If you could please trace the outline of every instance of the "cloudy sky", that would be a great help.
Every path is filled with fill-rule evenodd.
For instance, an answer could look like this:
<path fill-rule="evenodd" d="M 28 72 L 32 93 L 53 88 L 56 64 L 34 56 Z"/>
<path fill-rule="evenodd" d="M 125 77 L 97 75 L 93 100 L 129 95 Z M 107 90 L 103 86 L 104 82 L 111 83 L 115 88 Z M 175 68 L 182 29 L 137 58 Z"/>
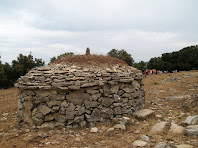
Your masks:
<path fill-rule="evenodd" d="M 198 0 L 0 0 L 0 45 L 1 61 L 10 63 L 14 59 L 21 53 L 27 56 L 31 50 L 33 57 L 42 58 L 47 64 L 51 57 L 59 55 L 66 52 L 73 52 L 77 54 L 84 54 L 87 47 L 91 48 L 91 53 L 100 54 L 105 54 L 112 49 L 124 49 L 129 53 L 130 53 L 136 62 L 142 61 L 148 61 L 153 57 L 157 57 L 166 52 L 178 51 L 184 47 L 198 44 L 198 21 L 197 17 L 198 11 Z"/>

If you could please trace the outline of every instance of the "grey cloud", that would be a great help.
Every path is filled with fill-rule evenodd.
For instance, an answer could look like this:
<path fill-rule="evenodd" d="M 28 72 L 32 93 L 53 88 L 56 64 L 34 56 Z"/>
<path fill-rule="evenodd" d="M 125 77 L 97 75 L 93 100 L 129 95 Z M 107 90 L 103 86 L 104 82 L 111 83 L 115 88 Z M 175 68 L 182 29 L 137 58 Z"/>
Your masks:
<path fill-rule="evenodd" d="M 98 1 L 88 0 L 58 0 L 60 1 L 52 0 L 1 0 L 0 5 L 0 51 L 4 55 L 2 59 L 4 61 L 10 60 L 14 57 L 11 53 L 15 54 L 15 58 L 20 52 L 27 53 L 31 50 L 35 56 L 42 57 L 47 62 L 51 57 L 66 52 L 72 51 L 76 53 L 84 53 L 84 49 L 88 46 L 92 49 L 93 52 L 100 54 L 105 54 L 113 48 L 126 50 L 133 56 L 136 61 L 144 60 L 147 61 L 154 56 L 159 56 L 163 53 L 181 49 L 183 47 L 188 46 L 197 42 L 198 24 L 196 17 L 198 13 L 198 9 L 196 8 L 198 4 L 198 0 L 140 0 L 102 0 Z"/>

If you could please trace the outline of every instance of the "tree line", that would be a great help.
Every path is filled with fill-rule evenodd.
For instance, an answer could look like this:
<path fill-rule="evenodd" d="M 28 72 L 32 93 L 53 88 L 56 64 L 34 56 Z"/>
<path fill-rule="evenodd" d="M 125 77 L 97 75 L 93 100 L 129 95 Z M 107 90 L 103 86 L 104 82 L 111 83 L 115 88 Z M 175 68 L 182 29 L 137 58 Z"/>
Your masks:
<path fill-rule="evenodd" d="M 161 55 L 163 56 L 151 58 L 149 62 L 139 61 L 141 62 L 135 63 L 134 64 L 134 59 L 133 59 L 131 54 L 127 53 L 127 51 L 123 49 L 119 50 L 115 49 L 110 50 L 107 54 L 107 56 L 112 56 L 110 57 L 118 58 L 124 61 L 130 66 L 136 67 L 136 68 L 140 70 L 153 69 L 160 70 L 164 71 L 164 70 L 168 71 L 179 70 L 177 71 L 193 70 L 198 69 L 198 46 L 197 45 L 193 46 L 186 47 L 177 52 L 165 53 Z M 25 75 L 31 68 L 43 66 L 45 63 L 42 59 L 32 58 L 34 57 L 30 54 L 27 56 L 20 54 L 17 58 L 17 60 L 13 60 L 11 64 L 11 65 L 7 63 L 3 64 L 0 60 L 0 88 L 6 88 L 13 87 L 14 84 L 19 77 Z M 65 53 L 60 55 L 56 57 L 55 56 L 50 59 L 50 63 L 51 63 L 66 56 L 71 56 L 75 54 L 72 52 L 67 52 Z"/>
<path fill-rule="evenodd" d="M 25 75 L 31 68 L 35 67 L 39 67 L 44 65 L 46 63 L 41 59 L 35 58 L 35 60 L 31 54 L 27 55 L 29 56 L 22 55 L 24 54 L 19 54 L 19 57 L 18 55 L 17 60 L 13 60 L 11 64 L 7 63 L 3 64 L 0 60 L 0 88 L 6 88 L 13 87 L 14 84 L 19 77 Z"/>
<path fill-rule="evenodd" d="M 148 63 L 147 68 L 154 69 L 163 70 L 167 70 L 170 72 L 174 71 L 175 70 L 180 71 L 197 70 L 198 68 L 198 47 L 196 44 L 195 46 L 191 46 L 187 47 L 184 48 L 179 51 L 168 53 L 163 53 L 161 57 L 157 57 L 151 58 L 149 62 Z"/>

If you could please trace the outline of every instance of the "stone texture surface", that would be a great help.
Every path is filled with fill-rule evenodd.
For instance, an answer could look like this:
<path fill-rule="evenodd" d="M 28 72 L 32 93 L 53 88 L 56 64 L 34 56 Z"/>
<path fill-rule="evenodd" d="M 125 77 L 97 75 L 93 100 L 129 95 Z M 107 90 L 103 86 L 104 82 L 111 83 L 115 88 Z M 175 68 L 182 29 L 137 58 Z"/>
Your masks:
<path fill-rule="evenodd" d="M 149 137 L 145 135 L 141 135 L 139 138 L 139 140 L 147 142 L 149 142 Z"/>
<path fill-rule="evenodd" d="M 98 128 L 96 127 L 94 127 L 90 129 L 90 132 L 93 133 L 97 133 L 98 132 Z"/>
<path fill-rule="evenodd" d="M 144 147 L 149 143 L 141 140 L 137 140 L 133 142 L 132 145 L 138 147 Z"/>
<path fill-rule="evenodd" d="M 193 146 L 186 144 L 182 144 L 180 145 L 176 145 L 176 148 L 193 148 Z"/>
<path fill-rule="evenodd" d="M 181 126 L 176 125 L 178 124 L 172 123 L 171 124 L 169 132 L 171 132 L 175 134 L 183 134 L 184 132 L 185 128 Z"/>
<path fill-rule="evenodd" d="M 185 130 L 185 135 L 190 136 L 198 136 L 198 125 L 189 125 L 191 126 L 187 126 Z"/>
<path fill-rule="evenodd" d="M 137 111 L 135 114 L 135 116 L 139 119 L 143 120 L 153 115 L 154 113 L 154 111 L 149 109 L 142 109 L 144 110 Z"/>
<path fill-rule="evenodd" d="M 145 96 L 142 80 L 142 72 L 132 67 L 127 67 L 115 66 L 108 68 L 104 68 L 98 69 L 57 64 L 58 65 L 49 65 L 45 67 L 35 68 L 31 69 L 26 75 L 19 78 L 17 83 L 15 86 L 19 88 L 18 112 L 19 122 L 23 124 L 24 123 L 34 124 L 38 126 L 55 124 L 57 125 L 74 126 L 72 127 L 80 126 L 82 127 L 94 123 L 108 121 L 115 117 L 120 117 L 128 115 L 133 115 L 135 111 L 139 110 L 144 106 Z M 146 109 L 141 118 L 146 118 L 154 112 Z M 120 124 L 113 128 L 125 129 L 125 125 Z"/>
<path fill-rule="evenodd" d="M 196 124 L 194 123 L 198 122 L 198 115 L 194 115 L 196 116 L 188 116 L 184 122 L 185 123 L 189 125 Z"/>
<path fill-rule="evenodd" d="M 168 123 L 169 122 L 162 122 L 158 123 L 152 127 L 150 131 L 154 133 L 163 132 L 161 131 L 165 130 Z"/>
<path fill-rule="evenodd" d="M 163 142 L 158 143 L 155 147 L 152 148 L 175 148 L 175 146 L 170 146 L 170 145 Z"/>

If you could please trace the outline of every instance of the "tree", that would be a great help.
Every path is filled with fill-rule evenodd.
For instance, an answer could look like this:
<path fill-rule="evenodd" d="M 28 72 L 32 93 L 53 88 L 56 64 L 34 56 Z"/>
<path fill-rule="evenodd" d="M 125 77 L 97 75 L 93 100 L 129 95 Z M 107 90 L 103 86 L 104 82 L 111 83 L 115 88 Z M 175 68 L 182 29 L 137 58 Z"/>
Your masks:
<path fill-rule="evenodd" d="M 50 63 L 52 63 L 57 60 L 55 56 L 50 59 Z"/>
<path fill-rule="evenodd" d="M 45 64 L 43 60 L 42 62 L 42 59 L 39 59 L 35 58 L 35 60 L 31 54 L 30 54 L 27 56 L 25 56 L 21 54 L 18 55 L 17 60 L 13 60 L 12 62 L 12 66 L 11 67 L 8 63 L 2 64 L 0 60 L 0 88 L 8 88 L 13 86 L 17 79 L 21 76 L 25 75 L 31 68 L 36 67 L 43 66 Z"/>
<path fill-rule="evenodd" d="M 182 49 L 179 51 L 170 53 L 166 53 L 162 54 L 162 56 L 157 58 L 155 57 L 150 59 L 149 63 L 148 64 L 148 68 L 154 68 L 160 70 L 166 70 L 171 71 L 176 70 L 180 71 L 187 70 L 191 70 L 198 69 L 198 46 L 196 45 L 197 46 L 192 46 L 186 47 Z"/>
<path fill-rule="evenodd" d="M 146 68 L 146 63 L 143 61 L 138 62 L 140 63 L 134 63 L 134 67 L 140 70 L 145 70 Z"/>
<path fill-rule="evenodd" d="M 33 57 L 30 53 L 28 56 L 25 56 L 21 54 L 19 54 L 19 57 L 18 55 L 17 60 L 13 60 L 12 63 L 12 68 L 13 72 L 15 81 L 17 79 L 21 76 L 25 75 L 31 68 L 35 67 L 39 67 L 44 65 L 45 63 L 45 62 L 41 60 L 43 59 L 36 59 L 38 58 L 33 59 Z"/>
<path fill-rule="evenodd" d="M 129 65 L 132 66 L 134 61 L 132 57 L 128 52 L 127 54 L 127 51 L 123 49 L 121 50 L 112 49 L 112 50 L 107 53 L 107 55 L 115 58 L 118 58 L 124 61 Z"/>
<path fill-rule="evenodd" d="M 54 55 L 50 60 L 50 63 L 52 63 L 56 61 L 57 60 L 61 59 L 61 58 L 74 55 L 74 53 L 72 52 L 67 52 L 65 53 L 58 56 L 57 55 L 57 59 Z"/>
<path fill-rule="evenodd" d="M 7 78 L 5 73 L 4 66 L 1 62 L 0 60 L 0 88 L 6 88 L 6 84 L 8 79 Z"/>

